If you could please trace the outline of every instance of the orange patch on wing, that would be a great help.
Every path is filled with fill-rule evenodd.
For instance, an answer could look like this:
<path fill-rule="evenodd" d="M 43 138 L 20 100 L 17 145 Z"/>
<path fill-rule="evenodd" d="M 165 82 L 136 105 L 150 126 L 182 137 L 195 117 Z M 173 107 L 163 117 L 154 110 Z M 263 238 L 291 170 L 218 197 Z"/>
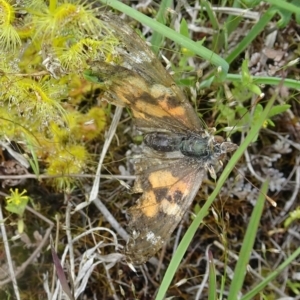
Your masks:
<path fill-rule="evenodd" d="M 172 175 L 172 173 L 166 170 L 160 170 L 158 171 L 153 172 L 149 175 L 148 179 L 150 183 L 152 188 L 156 188 L 163 187 L 171 186 L 175 184 L 179 181 L 179 178 Z"/>
<path fill-rule="evenodd" d="M 118 96 L 124 103 L 128 104 L 132 104 L 131 108 L 136 119 L 145 119 L 150 118 L 147 116 L 154 116 L 157 118 L 172 117 L 177 119 L 181 119 L 185 123 L 188 118 L 188 114 L 184 108 L 179 102 L 177 107 L 171 107 L 168 103 L 168 97 L 173 96 L 171 91 L 167 88 L 163 87 L 159 85 L 152 87 L 148 100 L 144 102 L 142 96 L 143 92 L 149 92 L 142 80 L 141 82 L 137 81 L 133 87 L 129 86 L 126 90 L 125 95 L 122 90 L 117 92 Z M 127 99 L 127 95 L 130 95 L 131 99 Z M 158 102 L 157 100 L 158 98 L 164 98 Z M 139 99 L 133 102 L 132 99 Z M 151 104 L 151 99 L 153 99 L 153 104 Z"/>
<path fill-rule="evenodd" d="M 147 113 L 149 115 L 157 117 L 155 118 L 160 118 L 170 116 L 170 114 L 169 110 L 167 111 L 162 110 L 161 108 L 156 105 L 151 104 L 141 101 L 143 100 L 139 100 L 134 103 L 135 105 L 131 108 L 135 111 Z"/>
<path fill-rule="evenodd" d="M 122 100 L 120 101 L 128 105 L 130 105 L 130 100 L 128 100 L 122 91 L 118 92 L 117 90 L 116 93 L 118 97 L 118 99 Z"/>
<path fill-rule="evenodd" d="M 185 119 L 188 118 L 188 115 L 181 103 L 180 99 L 177 98 L 176 95 L 173 90 L 164 86 L 157 84 L 158 85 L 153 85 L 151 89 L 151 95 L 156 99 L 163 99 L 159 101 L 159 105 L 163 110 L 168 112 L 168 114 L 173 116 L 175 118 Z M 171 96 L 174 103 L 175 100 L 176 104 L 176 107 L 170 108 L 169 101 Z"/>
<path fill-rule="evenodd" d="M 145 80 L 140 77 L 134 76 L 129 76 L 131 77 L 126 78 L 126 88 L 127 86 L 126 92 L 128 92 L 128 91 L 134 96 L 136 96 L 136 93 L 142 93 L 149 90 L 149 85 Z"/>
<path fill-rule="evenodd" d="M 175 107 L 177 108 L 168 109 L 169 113 L 175 118 L 184 119 L 187 117 L 187 114 L 183 107 Z"/>
<path fill-rule="evenodd" d="M 146 117 L 144 113 L 134 110 L 132 110 L 133 116 L 137 119 L 146 119 Z"/>
<path fill-rule="evenodd" d="M 148 193 L 143 194 L 142 198 L 140 198 L 141 203 L 134 209 L 141 209 L 144 215 L 150 218 L 156 216 L 158 212 L 159 209 L 158 204 L 156 200 L 156 197 L 153 191 L 146 192 Z"/>
<path fill-rule="evenodd" d="M 121 83 L 117 82 L 117 84 L 112 88 L 115 88 L 115 92 L 119 99 L 123 102 L 128 105 L 132 104 L 134 98 L 135 99 L 140 99 L 142 94 L 148 91 L 148 86 L 146 82 L 142 79 L 137 77 L 126 77 Z"/>

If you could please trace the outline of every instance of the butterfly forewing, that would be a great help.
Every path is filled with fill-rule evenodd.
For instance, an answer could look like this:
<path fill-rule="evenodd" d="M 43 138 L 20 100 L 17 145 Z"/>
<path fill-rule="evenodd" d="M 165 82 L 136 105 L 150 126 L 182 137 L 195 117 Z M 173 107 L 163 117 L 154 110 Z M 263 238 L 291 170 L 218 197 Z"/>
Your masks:
<path fill-rule="evenodd" d="M 171 76 L 164 68 L 144 41 L 123 21 L 115 16 L 104 16 L 109 23 L 115 35 L 119 39 L 120 44 L 117 50 L 119 56 L 120 64 L 116 65 L 102 62 L 93 62 L 93 67 L 94 75 L 99 76 L 99 81 L 104 82 L 107 91 L 105 96 L 109 101 L 119 105 L 128 105 L 132 110 L 137 126 L 141 129 L 145 131 L 162 128 L 172 131 L 179 132 L 183 130 L 188 131 L 198 132 L 202 131 L 201 123 L 193 108 L 186 99 L 182 91 L 175 83 Z"/>

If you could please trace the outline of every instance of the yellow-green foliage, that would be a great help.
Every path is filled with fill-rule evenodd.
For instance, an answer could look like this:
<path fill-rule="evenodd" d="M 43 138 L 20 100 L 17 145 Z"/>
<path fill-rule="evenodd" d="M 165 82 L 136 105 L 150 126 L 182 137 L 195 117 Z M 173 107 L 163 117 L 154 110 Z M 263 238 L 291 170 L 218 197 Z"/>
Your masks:
<path fill-rule="evenodd" d="M 20 215 L 18 216 L 22 216 L 25 210 L 27 204 L 29 200 L 29 197 L 25 195 L 28 192 L 25 190 L 21 193 L 20 194 L 18 188 L 14 189 L 16 190 L 10 189 L 11 195 L 6 197 L 6 203 L 7 201 L 6 209 L 11 212 Z"/>
<path fill-rule="evenodd" d="M 58 189 L 71 189 L 71 185 L 74 180 L 72 177 L 65 177 L 62 175 L 71 174 L 80 174 L 85 166 L 88 159 L 88 154 L 84 146 L 78 145 L 69 145 L 62 147 L 58 146 L 56 150 L 54 148 L 52 153 L 49 154 L 47 161 L 49 165 L 47 171 L 48 175 L 57 175 L 61 176 L 54 179 L 55 184 Z"/>
<path fill-rule="evenodd" d="M 17 214 L 19 218 L 18 223 L 18 233 L 22 233 L 24 229 L 24 222 L 22 217 L 26 207 L 29 200 L 29 197 L 25 195 L 28 192 L 25 190 L 21 193 L 20 194 L 18 188 L 14 189 L 16 190 L 10 189 L 10 194 L 11 195 L 6 197 L 6 203 L 7 205 L 5 207 L 7 211 Z"/>
<path fill-rule="evenodd" d="M 118 41 L 98 17 L 102 13 L 93 9 L 87 1 L 55 1 L 30 0 L 20 1 L 0 0 L 0 139 L 13 140 L 25 145 L 29 143 L 35 147 L 37 156 L 40 161 L 46 163 L 46 173 L 53 175 L 73 173 L 82 173 L 86 166 L 88 153 L 83 143 L 99 136 L 105 125 L 105 113 L 101 108 L 95 107 L 86 112 L 81 112 L 78 107 L 86 93 L 92 91 L 94 84 L 84 81 L 81 74 L 87 66 L 87 62 L 94 60 L 111 60 Z M 70 185 L 70 179 L 63 179 L 56 182 L 59 188 Z M 30 153 L 25 146 L 24 151 Z"/>

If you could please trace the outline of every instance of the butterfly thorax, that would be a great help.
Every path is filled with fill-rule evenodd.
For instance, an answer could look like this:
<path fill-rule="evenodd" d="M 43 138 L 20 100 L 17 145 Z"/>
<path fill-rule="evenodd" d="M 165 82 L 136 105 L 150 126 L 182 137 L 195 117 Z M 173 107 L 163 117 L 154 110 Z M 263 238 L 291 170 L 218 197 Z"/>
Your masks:
<path fill-rule="evenodd" d="M 150 133 L 147 133 L 144 138 L 144 141 L 147 146 L 157 151 L 163 152 L 167 152 L 180 151 L 184 155 L 188 157 L 198 158 L 204 160 L 208 160 L 219 157 L 223 152 L 222 147 L 223 139 L 219 137 L 219 141 L 216 141 L 213 136 L 206 134 L 195 134 L 187 135 L 178 133 L 162 132 L 154 132 Z"/>

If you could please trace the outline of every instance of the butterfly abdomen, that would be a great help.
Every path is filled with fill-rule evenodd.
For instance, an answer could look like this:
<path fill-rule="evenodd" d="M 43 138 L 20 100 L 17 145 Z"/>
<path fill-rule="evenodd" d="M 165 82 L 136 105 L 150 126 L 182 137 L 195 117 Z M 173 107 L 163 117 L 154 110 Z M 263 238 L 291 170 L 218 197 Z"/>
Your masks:
<path fill-rule="evenodd" d="M 155 132 L 151 133 L 147 133 L 144 137 L 144 141 L 147 146 L 157 151 L 163 152 L 167 152 L 180 151 L 180 147 L 182 142 L 183 141 L 185 136 L 180 134 L 176 134 L 161 132 Z"/>
<path fill-rule="evenodd" d="M 188 135 L 165 132 L 156 132 L 152 133 L 147 133 L 144 138 L 144 141 L 147 146 L 157 151 L 163 152 L 167 152 L 180 151 L 184 155 L 190 157 L 196 158 L 200 158 L 206 160 L 211 159 L 215 152 L 221 152 L 214 148 L 218 145 L 212 145 L 211 140 L 210 142 L 211 137 L 207 136 L 203 137 L 199 135 Z"/>

